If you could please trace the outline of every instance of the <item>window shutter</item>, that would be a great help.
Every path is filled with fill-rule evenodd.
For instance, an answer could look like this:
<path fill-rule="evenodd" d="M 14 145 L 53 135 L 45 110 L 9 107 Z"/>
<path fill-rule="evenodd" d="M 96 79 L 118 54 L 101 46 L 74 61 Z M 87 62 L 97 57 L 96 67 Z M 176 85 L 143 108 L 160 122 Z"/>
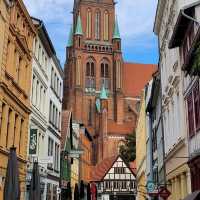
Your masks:
<path fill-rule="evenodd" d="M 196 129 L 199 129 L 200 127 L 200 98 L 199 89 L 199 85 L 198 82 L 194 88 L 193 92 L 194 96 L 194 107 L 195 117 Z"/>
<path fill-rule="evenodd" d="M 189 131 L 189 135 L 191 138 L 194 134 L 194 109 L 193 104 L 193 100 L 192 96 L 193 97 L 192 93 L 188 96 L 187 100 L 188 108 L 188 119 Z"/>

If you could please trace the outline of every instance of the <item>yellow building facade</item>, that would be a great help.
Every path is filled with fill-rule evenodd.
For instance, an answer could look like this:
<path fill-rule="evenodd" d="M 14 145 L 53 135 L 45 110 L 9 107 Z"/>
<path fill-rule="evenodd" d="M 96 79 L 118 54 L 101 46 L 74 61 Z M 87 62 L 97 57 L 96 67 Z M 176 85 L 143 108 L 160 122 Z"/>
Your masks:
<path fill-rule="evenodd" d="M 34 26 L 22 0 L 5 1 L 1 0 L 0 3 L 0 67 L 1 71 L 0 80 L 0 153 L 0 200 L 3 200 L 3 194 L 7 164 L 8 160 L 9 150 L 12 146 L 16 147 L 19 164 L 21 197 L 20 200 L 25 200 L 26 180 L 27 145 L 28 141 L 28 129 L 30 109 L 30 94 L 32 70 L 32 50 L 33 40 L 35 36 L 35 30 Z"/>
<path fill-rule="evenodd" d="M 145 173 L 146 169 L 146 122 L 145 99 L 145 95 L 143 90 L 141 97 L 141 104 L 139 116 L 137 124 L 136 133 L 136 157 L 137 175 L 137 180 L 138 190 L 137 199 L 140 200 L 146 200 L 146 177 Z"/>

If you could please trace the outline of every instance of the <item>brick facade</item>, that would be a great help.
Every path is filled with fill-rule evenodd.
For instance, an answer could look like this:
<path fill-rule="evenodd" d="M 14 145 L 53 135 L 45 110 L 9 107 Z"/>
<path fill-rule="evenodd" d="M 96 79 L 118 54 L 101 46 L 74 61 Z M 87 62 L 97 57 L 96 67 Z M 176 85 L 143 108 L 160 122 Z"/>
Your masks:
<path fill-rule="evenodd" d="M 124 90 L 126 82 L 123 75 L 130 72 L 124 68 L 125 63 L 123 61 L 121 49 L 121 38 L 114 36 L 117 21 L 115 19 L 115 5 L 113 0 L 91 1 L 81 0 L 77 0 L 74 5 L 73 28 L 72 44 L 67 47 L 66 57 L 67 57 L 64 71 L 65 75 L 64 84 L 64 103 L 63 108 L 73 111 L 73 119 L 84 124 L 90 132 L 94 138 L 94 153 L 93 158 L 98 158 L 94 160 L 96 164 L 102 159 L 118 154 L 118 145 L 122 139 L 123 141 L 126 134 L 132 133 L 135 126 L 137 115 L 132 109 L 138 100 L 132 96 L 130 106 L 126 97 L 130 97 L 125 94 Z M 102 86 L 104 80 L 104 86 L 108 86 L 108 95 L 106 112 L 103 108 L 99 113 L 96 108 L 96 102 L 99 98 L 99 96 Z M 93 63 L 94 67 L 94 76 L 87 80 L 87 63 Z M 122 133 L 115 129 L 115 131 L 111 133 L 108 127 L 109 121 L 115 124 L 116 128 L 119 124 L 122 128 Z M 155 69 L 155 66 L 151 66 L 148 70 L 148 78 L 141 79 L 143 84 L 140 89 L 142 89 Z M 102 79 L 102 64 L 104 63 L 108 64 L 108 73 L 106 79 Z M 88 12 L 91 11 L 91 36 L 87 38 L 88 23 Z M 105 40 L 106 28 L 105 13 L 108 13 L 108 40 Z M 78 25 L 82 26 L 82 34 L 76 34 L 76 29 Z M 99 38 L 95 39 L 97 30 L 96 29 L 97 23 L 99 26 Z M 92 90 L 88 90 L 87 83 L 94 84 Z M 96 13 L 100 12 L 100 22 L 97 22 Z M 81 20 L 81 24 L 78 24 L 78 19 L 79 15 Z M 131 80 L 134 74 L 129 74 L 129 79 Z M 124 128 L 127 131 L 124 133 Z"/>

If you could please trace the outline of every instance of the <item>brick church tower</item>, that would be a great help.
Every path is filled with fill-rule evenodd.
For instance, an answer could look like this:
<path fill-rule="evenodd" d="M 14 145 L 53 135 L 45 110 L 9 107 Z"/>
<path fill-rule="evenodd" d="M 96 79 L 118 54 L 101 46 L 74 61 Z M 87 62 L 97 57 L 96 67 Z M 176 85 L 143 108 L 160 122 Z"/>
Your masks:
<path fill-rule="evenodd" d="M 63 109 L 71 110 L 73 114 L 73 120 L 82 123 L 88 128 L 94 139 L 94 158 L 96 158 L 95 163 L 107 157 L 112 156 L 117 154 L 118 146 L 120 142 L 124 139 L 124 133 L 131 133 L 136 121 L 137 113 L 134 111 L 130 111 L 126 104 L 123 86 L 124 82 L 123 78 L 124 70 L 124 63 L 122 58 L 121 45 L 121 41 L 117 19 L 115 15 L 115 4 L 114 0 L 74 0 L 73 19 L 73 25 L 70 34 L 66 52 L 66 62 L 64 71 L 65 75 L 64 84 L 64 94 Z M 128 122 L 125 116 L 127 112 L 130 117 Z M 127 130 L 127 125 L 131 128 L 128 132 L 123 129 Z"/>

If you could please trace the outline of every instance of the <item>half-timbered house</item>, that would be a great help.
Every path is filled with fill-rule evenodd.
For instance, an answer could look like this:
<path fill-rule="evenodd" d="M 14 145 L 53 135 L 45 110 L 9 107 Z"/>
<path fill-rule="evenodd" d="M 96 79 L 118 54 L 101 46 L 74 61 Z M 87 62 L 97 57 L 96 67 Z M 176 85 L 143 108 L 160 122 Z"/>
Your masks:
<path fill-rule="evenodd" d="M 96 183 L 97 189 L 97 199 L 100 200 L 133 200 L 135 199 L 136 191 L 136 181 L 135 170 L 129 167 L 129 165 L 125 163 L 125 162 L 119 155 L 117 158 L 113 157 L 103 160 L 100 164 L 96 166 L 92 173 L 92 181 Z"/>

